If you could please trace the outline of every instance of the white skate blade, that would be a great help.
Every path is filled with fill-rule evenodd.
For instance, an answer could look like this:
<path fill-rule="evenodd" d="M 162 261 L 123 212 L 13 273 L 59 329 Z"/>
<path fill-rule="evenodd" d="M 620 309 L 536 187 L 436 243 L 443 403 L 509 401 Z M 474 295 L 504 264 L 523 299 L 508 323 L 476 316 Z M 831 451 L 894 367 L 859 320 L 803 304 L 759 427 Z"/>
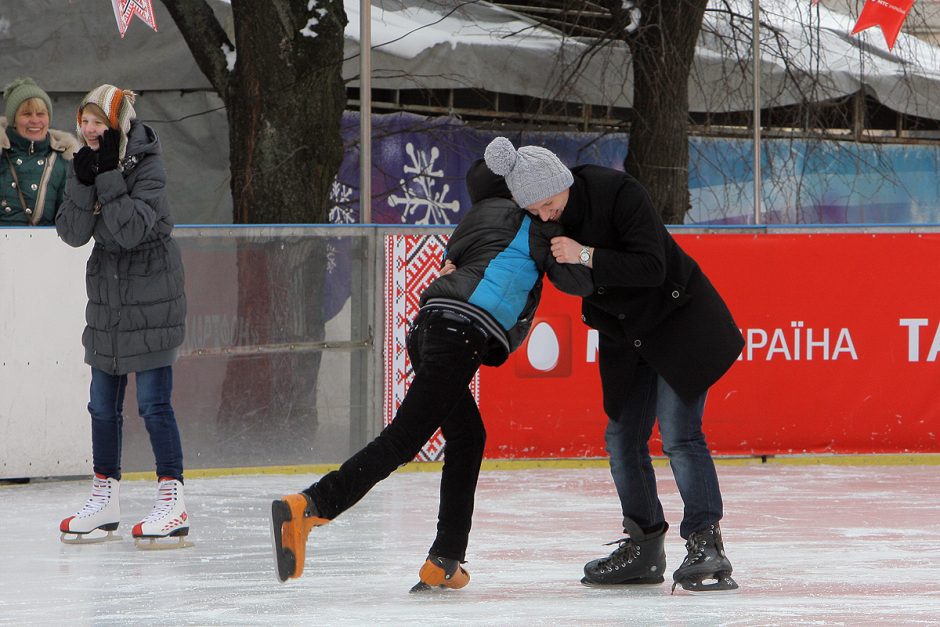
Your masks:
<path fill-rule="evenodd" d="M 113 531 L 104 531 L 99 528 L 87 533 L 67 532 L 62 532 L 60 536 L 61 542 L 67 544 L 94 544 L 121 540 L 123 536 L 115 535 Z"/>
<path fill-rule="evenodd" d="M 662 586 L 665 580 L 657 582 L 632 582 L 609 584 L 592 582 L 583 576 L 580 582 L 583 586 L 591 588 L 625 590 L 648 590 Z"/>
<path fill-rule="evenodd" d="M 186 536 L 181 536 L 155 537 L 135 537 L 134 542 L 137 549 L 146 551 L 159 550 L 172 550 L 193 547 L 194 543 L 188 541 Z"/>
<path fill-rule="evenodd" d="M 695 580 L 683 582 L 674 582 L 672 589 L 671 594 L 675 594 L 676 590 L 693 595 L 711 595 L 716 593 L 729 594 L 735 594 L 739 592 L 739 587 L 735 580 L 728 575 L 719 577 L 707 577 L 700 580 Z"/>

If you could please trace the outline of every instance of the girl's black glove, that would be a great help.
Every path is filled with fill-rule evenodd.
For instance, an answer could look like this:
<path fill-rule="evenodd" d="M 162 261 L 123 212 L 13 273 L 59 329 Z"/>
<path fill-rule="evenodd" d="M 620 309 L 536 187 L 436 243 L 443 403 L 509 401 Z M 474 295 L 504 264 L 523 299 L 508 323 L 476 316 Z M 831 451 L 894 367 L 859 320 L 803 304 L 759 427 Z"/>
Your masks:
<path fill-rule="evenodd" d="M 119 158 L 119 148 L 121 135 L 120 131 L 112 129 L 107 129 L 99 138 L 98 161 L 98 173 L 101 173 L 117 169 Z"/>
<path fill-rule="evenodd" d="M 73 157 L 73 165 L 77 179 L 84 185 L 89 186 L 94 184 L 97 169 L 98 159 L 97 153 L 87 146 L 85 146 L 75 153 Z"/>

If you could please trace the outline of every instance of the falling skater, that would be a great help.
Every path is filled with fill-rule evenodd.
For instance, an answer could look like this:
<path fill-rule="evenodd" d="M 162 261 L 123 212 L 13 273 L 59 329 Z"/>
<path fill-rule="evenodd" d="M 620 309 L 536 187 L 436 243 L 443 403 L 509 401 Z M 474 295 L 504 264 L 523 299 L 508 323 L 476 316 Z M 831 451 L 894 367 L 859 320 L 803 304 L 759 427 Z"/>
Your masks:
<path fill-rule="evenodd" d="M 421 295 L 419 312 L 409 329 L 407 347 L 416 374 L 393 421 L 370 444 L 301 493 L 288 495 L 272 503 L 272 531 L 278 580 L 298 577 L 303 573 L 307 537 L 313 527 L 325 525 L 359 501 L 376 484 L 412 458 L 440 426 L 445 442 L 437 533 L 412 592 L 439 588 L 459 589 L 469 584 L 469 574 L 463 566 L 474 505 L 474 495 L 487 435 L 476 403 L 468 387 L 480 365 L 499 366 L 524 341 L 540 296 L 543 273 L 561 290 L 584 297 L 594 291 L 588 268 L 556 263 L 550 251 L 550 238 L 563 233 L 557 224 L 536 221 L 509 199 L 509 191 L 501 181 L 482 189 L 477 182 L 487 166 L 478 160 L 467 175 L 471 199 L 489 198 L 472 206 L 449 240 L 447 257 L 458 269 L 433 281 Z M 532 182 L 532 193 L 555 194 L 571 185 L 571 175 L 565 168 Z"/>

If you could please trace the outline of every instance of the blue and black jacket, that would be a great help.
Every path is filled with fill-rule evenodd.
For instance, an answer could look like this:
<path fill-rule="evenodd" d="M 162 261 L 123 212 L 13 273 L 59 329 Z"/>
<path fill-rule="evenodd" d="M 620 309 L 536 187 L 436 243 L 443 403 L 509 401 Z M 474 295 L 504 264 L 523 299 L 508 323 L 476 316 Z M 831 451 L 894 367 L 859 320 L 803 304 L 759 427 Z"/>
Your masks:
<path fill-rule="evenodd" d="M 532 216 L 514 202 L 502 178 L 492 174 L 481 159 L 468 170 L 467 183 L 473 205 L 451 236 L 445 258 L 455 263 L 456 271 L 433 281 L 423 293 L 420 301 L 422 308 L 447 308 L 468 316 L 487 331 L 492 339 L 482 363 L 492 366 L 501 364 L 525 340 L 541 295 L 542 276 L 547 275 L 554 285 L 563 292 L 582 297 L 594 293 L 591 272 L 585 265 L 556 263 L 549 244 L 552 237 L 563 235 L 563 228 L 555 222 L 544 222 Z"/>

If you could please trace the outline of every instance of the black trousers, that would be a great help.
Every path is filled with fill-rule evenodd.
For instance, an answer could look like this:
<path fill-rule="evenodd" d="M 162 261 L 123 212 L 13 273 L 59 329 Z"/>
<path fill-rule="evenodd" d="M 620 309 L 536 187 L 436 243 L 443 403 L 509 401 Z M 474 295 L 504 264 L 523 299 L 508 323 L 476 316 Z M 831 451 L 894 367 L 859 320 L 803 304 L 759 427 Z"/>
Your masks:
<path fill-rule="evenodd" d="M 461 314 L 443 309 L 423 310 L 416 318 L 408 335 L 407 346 L 414 370 L 414 378 L 392 422 L 369 444 L 350 458 L 336 471 L 330 472 L 306 490 L 323 518 L 332 519 L 355 504 L 377 483 L 388 476 L 399 466 L 412 460 L 440 426 L 446 441 L 441 482 L 437 535 L 429 554 L 464 561 L 474 506 L 474 494 L 482 460 L 486 434 L 479 410 L 468 387 L 481 363 L 488 339 L 487 332 Z"/>

